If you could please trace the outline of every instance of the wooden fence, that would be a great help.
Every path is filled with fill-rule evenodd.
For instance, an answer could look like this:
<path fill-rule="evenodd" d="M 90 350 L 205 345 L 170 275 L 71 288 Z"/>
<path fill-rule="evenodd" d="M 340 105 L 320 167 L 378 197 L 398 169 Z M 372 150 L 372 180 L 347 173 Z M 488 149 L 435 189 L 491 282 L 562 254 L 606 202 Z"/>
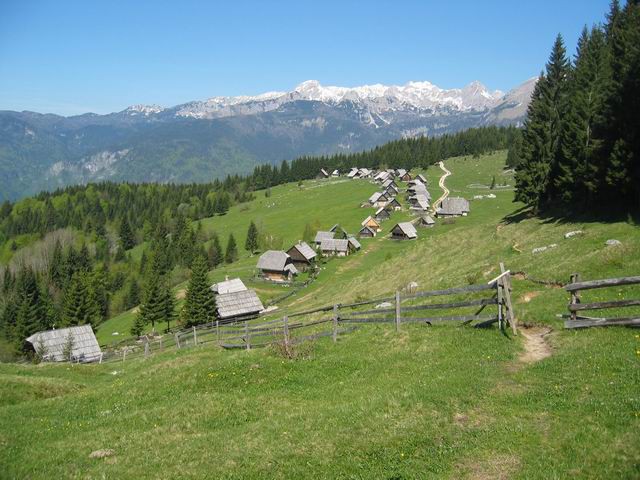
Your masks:
<path fill-rule="evenodd" d="M 134 345 L 122 346 L 117 350 L 105 353 L 102 361 L 124 361 L 134 358 L 146 357 L 155 352 L 171 348 L 180 349 L 210 344 L 229 349 L 250 349 L 268 346 L 278 343 L 286 347 L 311 339 L 330 337 L 335 343 L 340 335 L 356 330 L 359 324 L 372 323 L 387 323 L 393 325 L 398 332 L 405 323 L 423 323 L 427 325 L 443 322 L 458 322 L 462 325 L 472 325 L 481 329 L 496 323 L 502 332 L 510 324 L 513 333 L 517 334 L 515 315 L 511 302 L 510 272 L 500 263 L 501 275 L 487 283 L 438 290 L 407 293 L 397 291 L 391 296 L 345 304 L 338 304 L 297 312 L 285 313 L 282 317 L 268 320 L 264 317 L 223 322 L 219 321 L 182 330 L 158 337 L 145 336 Z M 427 301 L 448 296 L 446 301 Z M 439 314 L 426 316 L 423 312 L 435 312 Z M 469 309 L 473 312 L 459 311 Z"/>
<path fill-rule="evenodd" d="M 571 275 L 570 283 L 564 287 L 570 294 L 570 302 L 568 306 L 569 313 L 568 318 L 565 322 L 565 328 L 584 328 L 598 326 L 611 326 L 616 325 L 633 326 L 640 327 L 640 315 L 635 315 L 624 317 L 601 318 L 584 316 L 581 312 L 597 310 L 601 310 L 633 307 L 640 306 L 640 299 L 627 299 L 582 303 L 581 292 L 587 290 L 625 286 L 640 284 L 640 276 L 625 277 L 617 278 L 586 281 L 580 281 L 579 273 Z"/>

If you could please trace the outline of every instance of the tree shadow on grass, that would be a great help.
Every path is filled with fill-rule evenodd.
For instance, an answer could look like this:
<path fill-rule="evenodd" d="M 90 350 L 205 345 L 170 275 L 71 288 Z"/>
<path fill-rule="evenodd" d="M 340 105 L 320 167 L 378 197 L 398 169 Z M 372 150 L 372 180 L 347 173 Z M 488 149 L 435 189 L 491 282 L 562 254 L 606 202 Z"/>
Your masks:
<path fill-rule="evenodd" d="M 587 212 L 572 212 L 568 210 L 557 208 L 544 210 L 535 214 L 532 207 L 523 206 L 503 217 L 502 223 L 507 224 L 516 224 L 528 219 L 535 218 L 544 224 L 548 224 L 589 223 L 611 223 L 626 222 L 633 225 L 640 225 L 640 213 L 633 214 L 620 210 L 611 209 L 598 211 L 594 210 Z"/>

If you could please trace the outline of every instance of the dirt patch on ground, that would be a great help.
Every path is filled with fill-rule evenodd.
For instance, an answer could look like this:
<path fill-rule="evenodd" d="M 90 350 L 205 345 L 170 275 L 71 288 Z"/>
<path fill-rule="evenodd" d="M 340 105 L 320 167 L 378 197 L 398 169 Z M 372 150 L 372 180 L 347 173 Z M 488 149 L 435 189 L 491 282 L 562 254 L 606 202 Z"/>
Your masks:
<path fill-rule="evenodd" d="M 184 299 L 186 295 L 186 289 L 181 289 L 176 292 L 175 297 L 176 299 L 181 300 L 179 299 Z"/>
<path fill-rule="evenodd" d="M 517 472 L 520 467 L 520 459 L 513 455 L 501 454 L 497 453 L 489 458 L 480 460 L 474 459 L 462 465 L 457 469 L 459 473 L 458 477 L 461 478 L 476 480 L 506 480 L 512 478 Z"/>
<path fill-rule="evenodd" d="M 528 303 L 533 299 L 539 296 L 542 292 L 538 291 L 533 291 L 529 292 L 527 292 L 521 296 L 521 302 Z"/>
<path fill-rule="evenodd" d="M 521 363 L 530 364 L 544 359 L 552 355 L 552 350 L 547 340 L 547 336 L 553 331 L 550 327 L 525 327 L 518 329 L 523 339 L 525 350 L 519 355 L 519 360 Z"/>

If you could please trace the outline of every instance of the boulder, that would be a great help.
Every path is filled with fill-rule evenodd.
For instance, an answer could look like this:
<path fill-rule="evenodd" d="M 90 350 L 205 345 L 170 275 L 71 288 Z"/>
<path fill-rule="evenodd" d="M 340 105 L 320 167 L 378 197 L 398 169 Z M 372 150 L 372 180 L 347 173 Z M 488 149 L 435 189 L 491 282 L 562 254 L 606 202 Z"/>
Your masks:
<path fill-rule="evenodd" d="M 623 243 L 616 239 L 609 239 L 605 242 L 607 246 L 616 246 L 623 245 L 621 244 Z"/>
<path fill-rule="evenodd" d="M 564 236 L 564 238 L 567 239 L 578 235 L 582 235 L 584 232 L 581 230 L 575 230 L 577 231 L 573 231 L 567 232 Z"/>
<path fill-rule="evenodd" d="M 100 449 L 102 450 L 97 450 L 90 453 L 89 458 L 99 458 L 97 459 L 109 457 L 115 454 L 114 450 L 110 449 Z"/>
<path fill-rule="evenodd" d="M 534 254 L 540 253 L 546 251 L 548 247 L 544 246 L 542 247 L 538 247 L 533 249 L 532 252 Z"/>

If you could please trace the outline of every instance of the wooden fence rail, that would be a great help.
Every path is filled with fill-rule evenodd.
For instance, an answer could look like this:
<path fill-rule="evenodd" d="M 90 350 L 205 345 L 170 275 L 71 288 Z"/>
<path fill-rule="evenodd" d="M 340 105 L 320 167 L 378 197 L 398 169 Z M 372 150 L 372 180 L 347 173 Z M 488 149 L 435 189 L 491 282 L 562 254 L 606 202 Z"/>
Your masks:
<path fill-rule="evenodd" d="M 570 293 L 570 301 L 568 305 L 569 317 L 565 322 L 565 328 L 569 329 L 576 328 L 584 328 L 600 326 L 627 326 L 640 327 L 640 315 L 634 315 L 626 317 L 613 317 L 609 318 L 589 317 L 581 315 L 577 312 L 592 310 L 603 310 L 615 308 L 624 308 L 640 306 L 640 299 L 629 299 L 582 303 L 581 292 L 596 289 L 635 285 L 640 284 L 640 276 L 635 276 L 596 280 L 584 281 L 580 281 L 580 275 L 576 273 L 570 276 L 570 283 L 564 287 L 566 291 Z"/>
<path fill-rule="evenodd" d="M 103 361 L 123 361 L 135 358 L 145 358 L 155 352 L 172 348 L 180 349 L 193 347 L 206 348 L 209 344 L 232 349 L 239 348 L 248 350 L 280 343 L 287 348 L 304 340 L 330 336 L 335 343 L 341 334 L 353 331 L 357 326 L 345 326 L 345 324 L 383 323 L 394 324 L 396 332 L 400 330 L 403 323 L 461 322 L 461 326 L 477 322 L 473 325 L 481 329 L 497 322 L 501 331 L 508 323 L 516 334 L 515 314 L 510 299 L 510 272 L 500 263 L 501 275 L 487 283 L 438 290 L 409 293 L 395 292 L 395 295 L 345 304 L 338 304 L 295 312 L 285 312 L 281 318 L 260 321 L 255 317 L 213 322 L 184 330 L 172 332 L 163 337 L 145 336 L 136 345 L 125 345 L 119 350 L 105 354 Z M 458 299 L 433 303 L 416 303 L 432 297 L 475 295 L 486 291 L 495 291 L 491 297 Z M 424 311 L 438 311 L 442 313 L 427 317 L 411 315 Z M 474 313 L 455 311 L 477 306 Z M 495 313 L 482 313 L 488 307 L 495 307 Z M 371 305 L 381 305 L 380 309 L 361 309 Z M 330 316 L 320 315 L 329 312 Z"/>

